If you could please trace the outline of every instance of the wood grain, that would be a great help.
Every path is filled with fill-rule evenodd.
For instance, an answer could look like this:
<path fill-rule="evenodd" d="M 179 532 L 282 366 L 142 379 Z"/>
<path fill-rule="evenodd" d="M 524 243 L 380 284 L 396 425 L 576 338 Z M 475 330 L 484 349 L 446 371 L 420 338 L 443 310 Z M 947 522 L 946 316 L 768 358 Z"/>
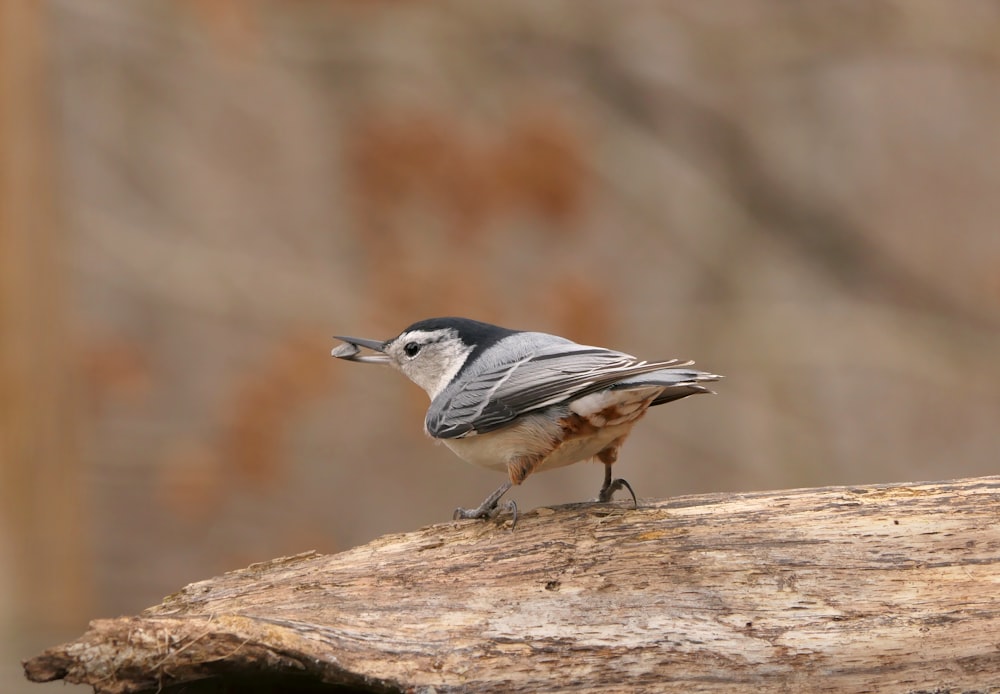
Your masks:
<path fill-rule="evenodd" d="M 118 693 L 171 688 L 205 678 L 197 691 L 217 691 L 233 681 L 256 681 L 257 691 L 287 691 L 293 684 L 309 691 L 332 691 L 341 687 L 375 691 L 728 691 L 745 686 L 761 691 L 995 691 L 1000 685 L 1000 476 L 949 482 L 694 496 L 644 503 L 635 511 L 625 504 L 564 506 L 524 512 L 514 533 L 505 524 L 459 521 L 386 537 L 333 556 L 307 554 L 278 559 L 188 586 L 138 616 L 95 621 L 79 640 L 51 649 L 24 664 L 29 678 L 40 682 L 59 678 L 93 685 L 98 692 Z"/>

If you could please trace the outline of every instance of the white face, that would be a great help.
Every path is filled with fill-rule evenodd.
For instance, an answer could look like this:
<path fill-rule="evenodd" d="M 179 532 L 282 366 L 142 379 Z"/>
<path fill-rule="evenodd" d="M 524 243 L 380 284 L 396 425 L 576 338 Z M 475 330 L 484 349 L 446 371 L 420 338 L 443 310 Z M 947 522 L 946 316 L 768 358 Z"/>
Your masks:
<path fill-rule="evenodd" d="M 463 365 L 472 348 L 464 344 L 455 330 L 449 328 L 431 331 L 416 330 L 403 333 L 385 347 L 384 351 L 393 365 L 412 381 L 425 390 L 432 400 L 444 389 Z"/>

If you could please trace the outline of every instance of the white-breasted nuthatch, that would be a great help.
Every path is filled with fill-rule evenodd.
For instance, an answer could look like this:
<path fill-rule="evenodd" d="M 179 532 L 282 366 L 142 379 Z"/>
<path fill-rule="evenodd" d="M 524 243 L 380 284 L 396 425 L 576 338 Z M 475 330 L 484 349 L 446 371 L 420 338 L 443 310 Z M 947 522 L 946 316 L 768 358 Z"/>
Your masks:
<path fill-rule="evenodd" d="M 544 333 L 513 330 L 464 318 L 446 317 L 419 321 L 387 341 L 335 336 L 345 343 L 331 350 L 333 356 L 353 361 L 390 364 L 426 391 L 432 400 L 425 419 L 425 431 L 468 462 L 509 473 L 507 481 L 474 509 L 457 508 L 453 518 L 487 518 L 496 513 L 500 497 L 530 474 L 595 457 L 605 464 L 605 477 L 597 500 L 607 502 L 618 489 L 627 488 L 636 504 L 635 494 L 626 480 L 612 478 L 611 467 L 625 438 L 649 407 L 710 391 L 700 383 L 718 380 L 721 376 L 691 369 L 692 361 L 644 361 L 618 351 L 578 344 L 567 339 Z M 379 354 L 361 356 L 360 347 L 370 348 Z M 507 506 L 516 514 L 516 506 L 510 501 Z"/>

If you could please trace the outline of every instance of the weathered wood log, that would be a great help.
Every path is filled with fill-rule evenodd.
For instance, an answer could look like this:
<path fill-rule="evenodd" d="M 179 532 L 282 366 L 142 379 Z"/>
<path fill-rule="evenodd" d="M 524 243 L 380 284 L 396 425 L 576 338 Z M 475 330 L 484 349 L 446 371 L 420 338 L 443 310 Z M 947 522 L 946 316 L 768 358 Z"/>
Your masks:
<path fill-rule="evenodd" d="M 729 691 L 741 686 L 766 691 L 997 691 L 1000 679 L 1000 476 L 941 483 L 828 488 L 767 493 L 703 495 L 643 504 L 637 511 L 624 504 L 580 504 L 523 513 L 513 533 L 505 523 L 461 521 L 388 536 L 334 556 L 304 554 L 255 565 L 189 586 L 137 616 L 94 621 L 79 640 L 49 650 L 24 663 L 30 680 L 62 679 L 92 685 L 97 692 L 251 691 Z"/>

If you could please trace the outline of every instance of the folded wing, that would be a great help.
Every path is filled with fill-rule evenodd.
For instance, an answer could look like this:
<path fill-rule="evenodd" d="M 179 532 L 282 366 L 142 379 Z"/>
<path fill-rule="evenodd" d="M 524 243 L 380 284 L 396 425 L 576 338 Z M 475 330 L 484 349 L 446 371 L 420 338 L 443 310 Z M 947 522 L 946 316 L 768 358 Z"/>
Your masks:
<path fill-rule="evenodd" d="M 562 345 L 525 356 L 515 361 L 486 367 L 474 374 L 469 374 L 462 387 L 442 394 L 441 399 L 433 404 L 427 415 L 426 428 L 434 438 L 453 438 L 489 432 L 503 427 L 521 415 L 579 398 L 590 393 L 610 388 L 633 388 L 661 385 L 667 389 L 652 404 L 658 404 L 706 390 L 698 381 L 717 380 L 717 376 L 687 368 L 693 363 L 676 360 L 644 362 L 624 353 L 571 344 L 575 349 Z"/>

